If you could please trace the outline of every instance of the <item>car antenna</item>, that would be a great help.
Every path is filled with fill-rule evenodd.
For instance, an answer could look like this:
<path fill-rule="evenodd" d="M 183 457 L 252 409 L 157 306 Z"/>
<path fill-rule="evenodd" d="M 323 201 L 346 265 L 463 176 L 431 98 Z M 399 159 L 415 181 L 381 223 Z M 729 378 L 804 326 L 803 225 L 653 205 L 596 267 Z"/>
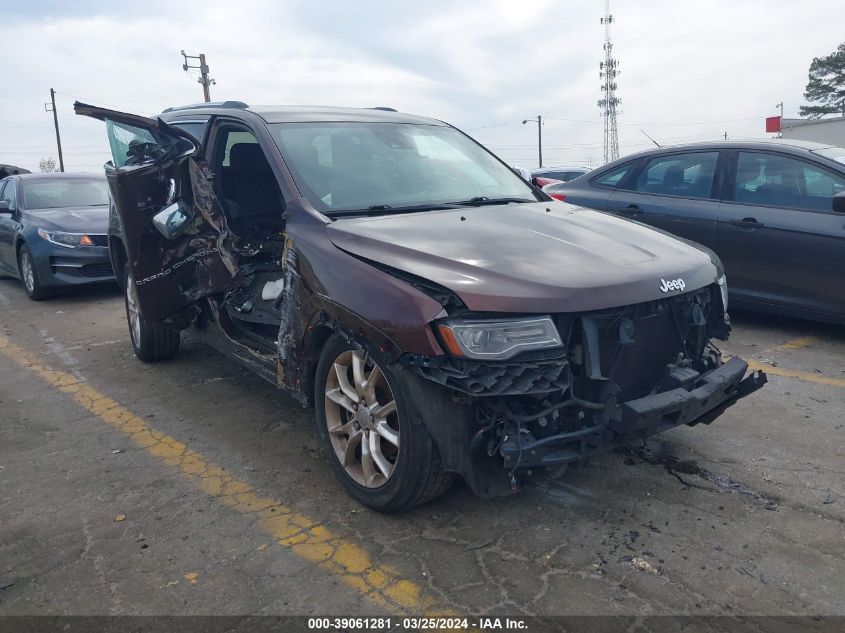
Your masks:
<path fill-rule="evenodd" d="M 659 148 L 663 147 L 643 130 L 641 129 L 640 131 Z"/>

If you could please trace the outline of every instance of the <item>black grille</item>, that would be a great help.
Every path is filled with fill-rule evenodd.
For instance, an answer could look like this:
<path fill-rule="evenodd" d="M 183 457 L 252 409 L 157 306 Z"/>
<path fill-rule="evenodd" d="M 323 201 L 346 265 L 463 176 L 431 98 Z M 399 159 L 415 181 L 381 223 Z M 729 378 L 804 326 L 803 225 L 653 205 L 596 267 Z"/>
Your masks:
<path fill-rule="evenodd" d="M 601 375 L 609 379 L 622 389 L 618 401 L 625 401 L 646 395 L 663 378 L 667 364 L 674 362 L 685 349 L 684 339 L 690 334 L 690 310 L 693 303 L 706 301 L 710 289 L 699 291 L 660 301 L 632 306 L 611 312 L 592 315 L 586 317 L 594 320 L 597 326 Z M 687 352 L 696 353 L 688 345 Z"/>
<path fill-rule="evenodd" d="M 92 241 L 94 246 L 101 247 L 108 247 L 108 235 L 95 234 L 89 234 L 88 236 Z"/>
<path fill-rule="evenodd" d="M 568 360 L 561 355 L 553 358 L 531 357 L 520 360 L 504 361 L 495 362 L 491 361 L 449 360 L 434 365 L 416 366 L 417 371 L 425 377 L 452 389 L 473 395 L 518 395 L 560 392 L 569 386 Z"/>
<path fill-rule="evenodd" d="M 110 263 L 102 263 L 98 264 L 87 264 L 82 266 L 80 270 L 83 275 L 87 277 L 104 277 L 113 275 L 112 267 Z"/>
<path fill-rule="evenodd" d="M 618 400 L 624 401 L 644 395 L 658 382 L 663 375 L 666 365 L 674 360 L 683 349 L 683 344 L 673 321 L 673 315 L 669 304 L 656 304 L 654 311 L 641 315 L 623 313 L 619 318 L 607 320 L 599 325 L 600 358 L 602 374 L 609 378 L 622 389 Z M 633 322 L 633 342 L 620 343 L 620 323 L 627 318 Z"/>

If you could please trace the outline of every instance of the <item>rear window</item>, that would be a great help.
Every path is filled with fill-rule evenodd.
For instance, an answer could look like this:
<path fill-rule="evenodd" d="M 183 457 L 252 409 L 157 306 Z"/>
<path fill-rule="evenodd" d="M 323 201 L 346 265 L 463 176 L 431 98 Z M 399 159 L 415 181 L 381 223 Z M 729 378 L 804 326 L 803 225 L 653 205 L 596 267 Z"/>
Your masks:
<path fill-rule="evenodd" d="M 593 184 L 606 187 L 618 187 L 621 182 L 633 167 L 635 163 L 628 163 L 618 167 L 596 177 L 591 180 Z"/>
<path fill-rule="evenodd" d="M 22 192 L 22 206 L 27 209 L 43 209 L 69 207 L 103 206 L 109 204 L 108 186 L 105 179 L 95 179 L 76 178 L 72 179 L 51 179 L 27 181 L 23 183 Z"/>

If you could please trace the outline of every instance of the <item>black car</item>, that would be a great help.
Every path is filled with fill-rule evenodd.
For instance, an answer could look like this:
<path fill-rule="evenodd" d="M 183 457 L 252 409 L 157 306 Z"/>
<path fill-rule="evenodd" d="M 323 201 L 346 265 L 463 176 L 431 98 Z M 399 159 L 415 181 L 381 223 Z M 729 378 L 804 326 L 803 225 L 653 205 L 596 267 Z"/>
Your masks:
<path fill-rule="evenodd" d="M 662 148 L 628 156 L 561 186 L 565 202 L 619 214 L 712 248 L 723 261 L 729 282 L 731 303 L 735 307 L 839 323 L 845 322 L 845 170 L 845 149 L 805 141 L 771 141 L 707 143 Z"/>
<path fill-rule="evenodd" d="M 59 287 L 76 286 L 114 281 L 108 250 L 108 185 L 103 175 L 50 173 L 46 174 L 18 174 L 0 180 L 0 274 L 20 278 L 28 295 L 33 301 L 48 298 Z"/>

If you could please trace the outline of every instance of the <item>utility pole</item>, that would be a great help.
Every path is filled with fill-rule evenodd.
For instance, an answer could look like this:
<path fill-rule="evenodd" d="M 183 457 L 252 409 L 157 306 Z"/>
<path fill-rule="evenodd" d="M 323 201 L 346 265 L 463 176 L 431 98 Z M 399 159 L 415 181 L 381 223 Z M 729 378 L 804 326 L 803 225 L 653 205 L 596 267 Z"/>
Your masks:
<path fill-rule="evenodd" d="M 784 121 L 784 105 L 783 100 L 774 107 L 781 109 L 780 110 L 780 124 L 778 134 L 778 138 L 782 138 L 782 132 L 779 130 L 782 130 Z"/>
<path fill-rule="evenodd" d="M 203 87 L 204 102 L 210 102 L 210 84 L 216 84 L 215 80 L 209 77 L 209 68 L 206 62 L 205 54 L 201 53 L 197 56 L 187 55 L 185 51 L 181 49 L 181 53 L 184 59 L 183 69 L 186 73 L 190 69 L 199 69 L 201 77 L 197 80 Z M 199 61 L 199 65 L 190 65 L 188 62 L 189 59 L 195 59 Z"/>
<path fill-rule="evenodd" d="M 538 164 L 539 168 L 543 168 L 542 153 L 542 116 L 538 115 L 535 119 L 529 119 L 523 120 L 522 124 L 527 124 L 529 121 L 538 124 Z"/>
<path fill-rule="evenodd" d="M 610 13 L 609 0 L 605 0 L 605 15 L 599 22 L 605 26 L 605 40 L 604 44 L 605 60 L 600 63 L 600 77 L 603 81 L 601 89 L 603 93 L 603 98 L 597 101 L 602 113 L 604 128 L 604 138 L 603 142 L 605 163 L 615 160 L 619 157 L 617 122 L 617 107 L 622 100 L 615 96 L 616 84 L 615 79 L 619 74 L 618 68 L 619 64 L 612 54 L 613 45 L 611 41 L 609 28 L 613 21 L 613 17 Z"/>
<path fill-rule="evenodd" d="M 45 111 L 53 113 L 54 124 L 57 144 L 60 172 L 64 172 L 63 156 L 56 108 L 55 97 L 55 90 L 51 88 L 50 90 L 51 100 L 50 104 L 44 103 Z"/>

